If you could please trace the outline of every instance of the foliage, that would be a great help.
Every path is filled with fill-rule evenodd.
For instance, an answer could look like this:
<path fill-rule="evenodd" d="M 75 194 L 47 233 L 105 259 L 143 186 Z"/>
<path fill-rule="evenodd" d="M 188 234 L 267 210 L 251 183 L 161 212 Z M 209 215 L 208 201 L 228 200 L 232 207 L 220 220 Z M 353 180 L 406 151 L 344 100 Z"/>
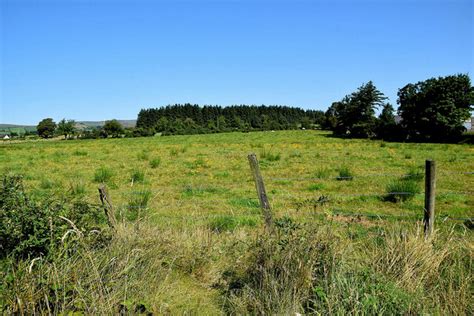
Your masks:
<path fill-rule="evenodd" d="M 108 135 L 112 136 L 113 137 L 118 137 L 125 132 L 124 131 L 122 124 L 117 120 L 115 119 L 112 120 L 110 120 L 106 121 L 103 127 L 103 131 Z"/>
<path fill-rule="evenodd" d="M 39 122 L 36 128 L 37 128 L 38 135 L 43 138 L 50 138 L 54 136 L 54 132 L 56 128 L 56 124 L 53 120 L 52 118 L 45 118 Z"/>
<path fill-rule="evenodd" d="M 304 312 L 305 306 L 309 304 L 313 285 L 317 282 L 321 282 L 330 275 L 336 264 L 338 258 L 334 250 L 336 239 L 327 239 L 310 229 L 303 229 L 290 218 L 286 217 L 276 221 L 277 232 L 272 236 L 261 236 L 251 247 L 249 258 L 242 267 L 238 263 L 223 274 L 226 286 L 224 290 L 227 311 L 231 314 L 265 314 L 286 315 Z"/>
<path fill-rule="evenodd" d="M 64 135 L 65 139 L 66 139 L 75 132 L 75 121 L 73 120 L 69 120 L 67 121 L 63 118 L 62 120 L 58 122 L 56 130 L 57 133 L 61 135 Z"/>
<path fill-rule="evenodd" d="M 474 103 L 474 89 L 471 85 L 470 76 L 463 74 L 434 78 L 412 84 L 408 84 L 398 91 L 398 102 L 400 106 L 398 112 L 401 116 L 402 120 L 402 125 L 406 132 L 409 139 L 414 140 L 445 141 L 459 138 L 465 129 L 463 125 L 464 121 L 470 117 L 473 103 Z"/>
<path fill-rule="evenodd" d="M 197 105 L 185 104 L 177 104 L 155 109 L 143 109 L 139 112 L 137 120 L 137 129 L 152 130 L 159 132 L 165 135 L 196 134 L 234 131 L 267 130 L 295 129 L 299 126 L 308 129 L 315 125 L 322 125 L 324 118 L 323 112 L 314 110 L 305 110 L 283 106 L 251 106 L 243 105 L 226 107 L 216 106 L 205 106 L 201 107 Z"/>
<path fill-rule="evenodd" d="M 399 125 L 396 124 L 393 106 L 389 103 L 387 103 L 382 106 L 382 110 L 378 118 L 375 132 L 377 137 L 378 138 L 386 140 L 390 140 L 403 139 L 403 132 Z"/>
<path fill-rule="evenodd" d="M 375 136 L 376 126 L 377 123 L 375 115 L 375 110 L 384 103 L 383 102 L 386 98 L 375 86 L 370 80 L 368 83 L 361 86 L 353 93 L 344 97 L 341 101 L 333 103 L 333 112 L 336 122 L 333 131 L 339 135 L 347 135 L 351 137 L 371 137 Z"/>
<path fill-rule="evenodd" d="M 41 203 L 33 202 L 24 189 L 21 176 L 9 174 L 3 176 L 0 191 L 0 245 L 0 259 L 9 256 L 19 258 L 48 257 L 53 250 L 60 246 L 65 235 L 73 229 L 75 234 L 81 234 L 96 227 L 104 220 L 102 211 L 82 201 L 54 200 L 45 200 Z"/>

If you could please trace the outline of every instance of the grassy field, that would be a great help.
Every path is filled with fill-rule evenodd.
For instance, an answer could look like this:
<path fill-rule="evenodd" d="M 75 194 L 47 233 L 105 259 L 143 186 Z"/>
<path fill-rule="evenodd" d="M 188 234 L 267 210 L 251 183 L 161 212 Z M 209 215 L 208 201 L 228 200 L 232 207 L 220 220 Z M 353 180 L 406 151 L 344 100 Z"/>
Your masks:
<path fill-rule="evenodd" d="M 0 145 L 0 164 L 4 172 L 8 170 L 25 175 L 27 186 L 39 195 L 47 195 L 53 192 L 83 194 L 92 202 L 98 202 L 97 185 L 103 180 L 108 184 L 113 201 L 117 207 L 126 208 L 136 193 L 149 191 L 151 195 L 148 205 L 157 224 L 166 221 L 198 220 L 213 215 L 229 215 L 259 220 L 255 188 L 246 155 L 254 151 L 259 159 L 272 207 L 277 214 L 306 217 L 313 214 L 340 213 L 358 213 L 380 215 L 411 215 L 417 217 L 422 215 L 424 197 L 422 193 L 423 183 L 418 184 L 421 190 L 412 200 L 402 203 L 387 202 L 379 197 L 387 193 L 387 186 L 409 172 L 424 173 L 424 159 L 434 159 L 437 163 L 437 215 L 456 218 L 473 216 L 474 194 L 474 176 L 462 172 L 474 172 L 474 145 L 387 143 L 365 140 L 345 140 L 329 137 L 325 132 L 303 131 L 286 131 L 284 132 L 236 133 L 207 135 L 76 141 L 34 142 Z M 353 181 L 338 181 L 341 170 L 353 174 Z M 321 196 L 327 196 L 329 203 L 312 203 Z"/>
<path fill-rule="evenodd" d="M 474 174 L 474 145 L 394 143 L 366 140 L 343 140 L 318 131 L 283 131 L 122 139 L 67 141 L 43 141 L 0 144 L 0 165 L 3 173 L 11 172 L 23 175 L 25 186 L 35 199 L 50 197 L 80 197 L 95 205 L 99 203 L 97 186 L 105 182 L 122 223 L 106 252 L 92 249 L 67 261 L 51 265 L 39 263 L 35 273 L 18 274 L 18 284 L 2 301 L 14 310 L 23 308 L 19 301 L 42 301 L 43 290 L 37 279 L 53 285 L 74 283 L 74 299 L 64 301 L 55 311 L 117 312 L 117 308 L 140 309 L 161 314 L 188 313 L 208 314 L 237 313 L 286 313 L 320 311 L 330 314 L 351 313 L 391 313 L 470 314 L 469 300 L 472 296 L 473 236 L 463 225 L 463 219 L 474 217 Z M 418 221 L 423 215 L 423 175 L 425 158 L 437 161 L 437 234 L 430 244 L 424 243 Z M 271 238 L 261 237 L 262 219 L 247 158 L 249 152 L 257 153 L 273 211 L 283 233 Z M 391 202 L 386 193 L 400 188 L 416 194 L 406 201 Z M 263 265 L 259 259 L 262 253 L 272 253 L 271 259 Z M 295 249 L 273 248 L 274 244 L 292 244 Z M 31 270 L 29 260 L 14 271 Z M 264 277 L 257 282 L 250 269 L 261 272 Z M 411 176 L 414 187 L 406 186 L 406 174 Z M 313 235 L 314 243 L 301 243 Z M 246 285 L 234 292 L 235 283 Z M 313 228 L 298 229 L 300 223 Z M 70 280 L 82 279 L 80 286 Z M 259 293 L 274 293 L 263 298 Z"/>

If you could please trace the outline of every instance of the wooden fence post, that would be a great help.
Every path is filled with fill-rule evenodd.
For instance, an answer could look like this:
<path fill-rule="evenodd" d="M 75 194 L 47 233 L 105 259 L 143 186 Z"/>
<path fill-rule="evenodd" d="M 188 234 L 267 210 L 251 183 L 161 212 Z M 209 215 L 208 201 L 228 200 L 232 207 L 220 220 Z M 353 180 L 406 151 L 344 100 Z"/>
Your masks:
<path fill-rule="evenodd" d="M 425 193 L 424 216 L 424 232 L 426 237 L 430 236 L 434 229 L 435 211 L 435 198 L 436 180 L 436 176 L 435 174 L 436 170 L 436 166 L 435 161 L 430 160 L 426 160 L 425 165 Z"/>
<path fill-rule="evenodd" d="M 262 176 L 261 175 L 257 158 L 255 154 L 251 152 L 248 156 L 250 166 L 254 179 L 257 193 L 263 213 L 265 222 L 265 228 L 269 231 L 273 231 L 273 220 L 270 206 L 266 192 Z"/>
<path fill-rule="evenodd" d="M 101 202 L 103 207 L 104 207 L 104 211 L 107 218 L 108 224 L 112 229 L 115 229 L 116 225 L 115 213 L 107 188 L 105 184 L 101 184 L 98 189 Z"/>

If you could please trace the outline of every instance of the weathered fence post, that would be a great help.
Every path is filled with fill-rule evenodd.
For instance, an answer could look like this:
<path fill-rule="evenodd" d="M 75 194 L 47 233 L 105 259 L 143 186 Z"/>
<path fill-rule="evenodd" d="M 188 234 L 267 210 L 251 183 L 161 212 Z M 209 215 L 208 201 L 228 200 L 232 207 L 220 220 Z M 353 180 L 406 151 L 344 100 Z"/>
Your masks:
<path fill-rule="evenodd" d="M 101 184 L 98 189 L 101 202 L 103 207 L 104 207 L 104 211 L 107 218 L 108 224 L 112 229 L 115 229 L 116 225 L 115 213 L 107 188 L 105 184 Z"/>
<path fill-rule="evenodd" d="M 436 176 L 435 174 L 436 170 L 436 166 L 435 161 L 430 160 L 426 160 L 425 165 L 425 192 L 424 215 L 424 231 L 426 238 L 432 233 L 434 229 L 435 209 L 435 198 L 436 180 Z"/>
<path fill-rule="evenodd" d="M 255 154 L 251 152 L 248 156 L 250 166 L 254 179 L 257 193 L 263 213 L 265 222 L 265 228 L 269 231 L 273 231 L 273 220 L 270 206 L 266 192 L 262 176 L 261 175 L 257 158 Z"/>

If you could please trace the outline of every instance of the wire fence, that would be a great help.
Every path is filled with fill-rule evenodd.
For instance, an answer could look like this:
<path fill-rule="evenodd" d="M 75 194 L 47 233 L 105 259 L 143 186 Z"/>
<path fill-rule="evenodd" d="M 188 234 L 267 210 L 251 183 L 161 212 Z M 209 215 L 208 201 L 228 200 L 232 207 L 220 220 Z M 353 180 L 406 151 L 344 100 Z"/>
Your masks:
<path fill-rule="evenodd" d="M 214 187 L 209 183 L 192 183 L 179 185 L 150 188 L 144 187 L 137 189 L 131 185 L 131 190 L 120 193 L 129 196 L 129 204 L 118 207 L 119 213 L 142 211 L 148 211 L 149 202 L 153 201 L 154 208 L 166 209 L 166 215 L 159 211 L 146 215 L 168 220 L 179 221 L 207 220 L 231 216 L 247 216 L 260 217 L 259 213 L 242 214 L 241 210 L 251 208 L 259 209 L 261 201 L 255 195 L 253 185 L 248 185 L 252 182 L 250 176 L 247 182 L 248 187 L 236 185 L 223 187 L 221 182 L 218 188 Z M 378 192 L 344 193 L 321 190 L 310 195 L 278 188 L 270 191 L 270 200 L 277 212 L 310 211 L 309 216 L 322 216 L 327 218 L 346 217 L 359 220 L 363 217 L 375 220 L 390 220 L 419 221 L 423 219 L 423 213 L 411 214 L 379 214 L 375 211 L 371 212 L 366 212 L 326 208 L 321 212 L 320 206 L 355 198 L 377 198 L 382 200 L 392 196 L 405 197 L 422 196 L 426 193 L 404 191 Z M 420 173 L 368 173 L 356 175 L 329 177 L 307 177 L 303 176 L 287 177 L 267 177 L 271 184 L 280 181 L 302 181 L 355 180 L 368 178 L 395 177 L 399 179 L 414 178 L 421 181 L 425 174 Z M 438 196 L 474 196 L 474 191 L 441 190 L 437 192 Z M 473 171 L 439 171 L 438 176 L 469 176 L 474 175 Z M 438 221 L 473 221 L 473 218 L 465 217 L 454 217 L 444 214 L 437 214 Z M 183 213 L 183 208 L 189 212 Z"/>

